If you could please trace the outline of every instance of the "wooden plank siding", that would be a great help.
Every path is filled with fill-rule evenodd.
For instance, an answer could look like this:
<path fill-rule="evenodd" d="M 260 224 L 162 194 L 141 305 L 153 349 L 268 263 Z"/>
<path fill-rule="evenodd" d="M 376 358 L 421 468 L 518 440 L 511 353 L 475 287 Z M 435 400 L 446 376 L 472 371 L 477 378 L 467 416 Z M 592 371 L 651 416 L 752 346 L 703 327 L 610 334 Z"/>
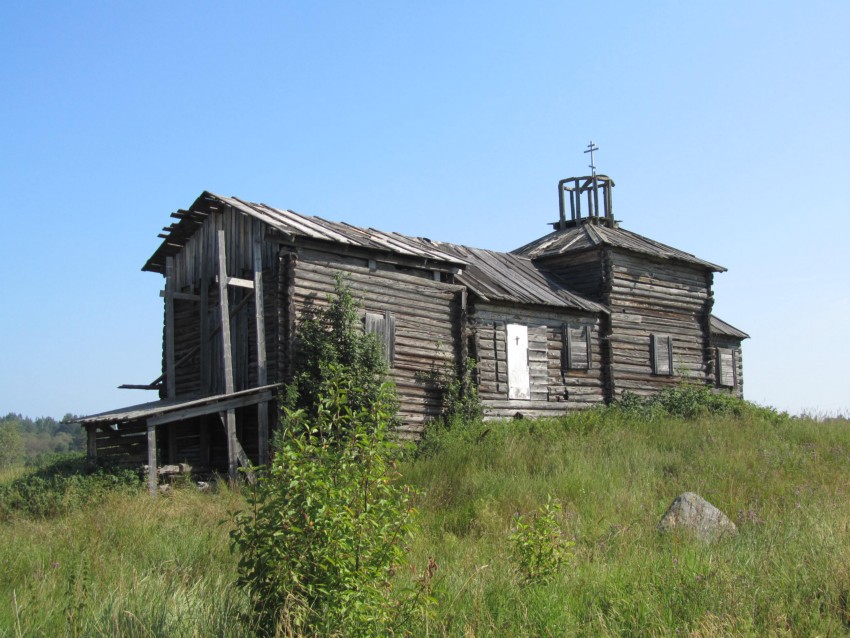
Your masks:
<path fill-rule="evenodd" d="M 443 370 L 454 365 L 460 352 L 460 302 L 462 287 L 404 273 L 381 270 L 370 271 L 369 266 L 357 266 L 350 262 L 339 263 L 333 255 L 325 255 L 325 261 L 319 261 L 319 255 L 313 253 L 310 262 L 299 255 L 294 268 L 292 290 L 296 324 L 312 308 L 325 306 L 329 295 L 333 293 L 337 273 L 342 273 L 353 296 L 361 305 L 360 313 L 391 313 L 395 321 L 395 346 L 393 364 L 389 371 L 389 378 L 396 386 L 400 402 L 399 415 L 404 424 L 399 429 L 400 436 L 415 437 L 421 433 L 426 422 L 439 415 L 441 407 L 440 398 L 436 388 L 425 378 L 429 371 Z"/>
<path fill-rule="evenodd" d="M 182 363 L 176 369 L 177 395 L 198 394 L 217 394 L 224 391 L 223 358 L 221 339 L 213 336 L 220 326 L 217 286 L 208 285 L 217 277 L 216 244 L 216 230 L 224 229 L 227 247 L 227 272 L 231 276 L 253 279 L 254 256 L 253 219 L 226 206 L 223 211 L 207 217 L 174 258 L 175 290 L 199 295 L 205 279 L 208 288 L 206 325 L 210 327 L 206 345 L 209 361 L 202 373 L 201 302 L 175 298 L 175 360 Z M 235 391 L 257 386 L 255 309 L 252 290 L 231 286 L 228 291 L 231 311 L 239 307 L 231 318 L 231 343 Z M 261 242 L 263 270 L 263 297 L 265 331 L 268 336 L 278 334 L 278 260 L 277 245 Z M 278 348 L 268 348 L 266 366 L 268 379 L 278 379 Z M 163 353 L 163 372 L 167 371 Z M 165 352 L 165 331 L 163 337 L 163 352 Z M 188 360 L 183 359 L 192 352 Z"/>
<path fill-rule="evenodd" d="M 485 418 L 510 418 L 519 413 L 525 417 L 556 416 L 569 410 L 586 408 L 604 401 L 600 331 L 600 321 L 598 315 L 548 307 L 516 306 L 476 302 L 469 314 L 475 352 L 478 363 L 477 370 L 479 394 L 484 410 Z M 508 398 L 506 327 L 510 323 L 525 325 L 528 329 L 528 353 L 530 384 L 530 396 L 529 400 Z M 564 363 L 563 324 L 584 325 L 590 329 L 591 360 L 589 369 L 567 369 Z"/>
<path fill-rule="evenodd" d="M 610 345 L 612 393 L 614 398 L 621 398 L 625 391 L 648 395 L 685 380 L 697 383 L 713 381 L 708 322 L 712 304 L 712 273 L 694 264 L 659 259 L 615 249 L 607 249 L 610 287 L 606 300 L 611 310 L 608 340 Z M 654 335 L 671 337 L 673 374 L 653 374 L 651 342 Z"/>

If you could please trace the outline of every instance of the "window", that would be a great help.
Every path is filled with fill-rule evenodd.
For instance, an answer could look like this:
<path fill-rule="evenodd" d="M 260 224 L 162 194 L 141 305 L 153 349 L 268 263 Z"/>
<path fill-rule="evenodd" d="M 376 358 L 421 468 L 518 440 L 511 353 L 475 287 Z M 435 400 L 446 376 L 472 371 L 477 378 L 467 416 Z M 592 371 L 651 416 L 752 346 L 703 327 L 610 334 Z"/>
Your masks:
<path fill-rule="evenodd" d="M 530 379 L 528 361 L 528 326 L 516 324 L 506 324 L 508 379 L 509 399 L 530 399 Z"/>
<path fill-rule="evenodd" d="M 730 348 L 716 348 L 716 366 L 717 370 L 716 375 L 717 385 L 724 387 L 736 387 L 736 374 L 737 376 L 735 350 Z"/>
<path fill-rule="evenodd" d="M 575 370 L 587 370 L 591 368 L 591 333 L 590 326 L 586 325 L 564 324 L 562 328 L 563 330 L 563 341 L 564 345 L 563 358 L 564 369 Z"/>
<path fill-rule="evenodd" d="M 385 311 L 384 315 L 380 314 L 367 312 L 365 316 L 365 331 L 369 334 L 375 334 L 378 340 L 381 345 L 385 360 L 389 367 L 393 367 L 394 361 L 395 335 L 395 318 L 389 311 Z"/>
<path fill-rule="evenodd" d="M 673 365 L 672 338 L 668 335 L 651 334 L 651 351 L 652 371 L 653 375 L 668 376 L 673 376 Z"/>

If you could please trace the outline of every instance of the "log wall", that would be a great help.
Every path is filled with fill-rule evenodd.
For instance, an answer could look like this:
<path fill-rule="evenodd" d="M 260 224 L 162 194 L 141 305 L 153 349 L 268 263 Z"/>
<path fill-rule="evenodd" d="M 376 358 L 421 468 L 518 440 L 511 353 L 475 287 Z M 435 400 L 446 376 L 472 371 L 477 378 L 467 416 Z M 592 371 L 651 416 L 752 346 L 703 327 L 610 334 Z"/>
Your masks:
<path fill-rule="evenodd" d="M 479 303 L 469 313 L 477 367 L 479 394 L 484 410 L 485 418 L 510 418 L 519 413 L 525 417 L 552 416 L 562 414 L 569 410 L 586 408 L 604 401 L 600 329 L 600 320 L 598 316 L 547 307 L 513 306 Z M 530 398 L 526 400 L 508 398 L 506 327 L 510 323 L 525 325 L 528 329 L 528 353 L 530 384 Z M 563 324 L 586 325 L 591 332 L 591 361 L 589 369 L 570 370 L 564 367 Z"/>
<path fill-rule="evenodd" d="M 711 382 L 713 369 L 708 323 L 712 305 L 711 272 L 686 263 L 659 259 L 608 248 L 606 257 L 610 274 L 610 288 L 608 303 L 611 311 L 610 320 L 611 381 L 613 398 L 620 398 L 625 391 L 647 395 L 685 380 L 697 383 Z M 669 376 L 652 374 L 651 334 L 668 335 L 672 338 L 673 375 Z"/>
<path fill-rule="evenodd" d="M 428 419 L 438 416 L 441 408 L 439 394 L 433 384 L 426 378 L 429 371 L 443 370 L 454 365 L 461 351 L 461 287 L 410 274 L 383 269 L 371 270 L 352 259 L 315 252 L 299 251 L 297 258 L 291 258 L 290 286 L 295 324 L 299 321 L 309 309 L 326 305 L 328 296 L 334 292 L 336 273 L 343 273 L 353 295 L 361 305 L 360 314 L 391 312 L 395 320 L 395 341 L 394 362 L 388 377 L 395 383 L 400 401 L 399 414 L 403 421 L 400 434 L 407 437 L 419 436 Z"/>
<path fill-rule="evenodd" d="M 548 258 L 545 262 L 545 268 L 555 274 L 566 283 L 569 290 L 596 302 L 605 303 L 608 285 L 607 272 L 603 264 L 603 249 L 599 248 L 582 252 L 574 253 Z"/>
<path fill-rule="evenodd" d="M 741 340 L 731 336 L 712 334 L 711 339 L 712 348 L 715 358 L 715 370 L 717 370 L 716 355 L 717 357 L 717 349 L 728 349 L 734 353 L 735 363 L 735 383 L 733 387 L 720 386 L 715 377 L 715 384 L 719 390 L 729 392 L 743 399 L 743 373 Z"/>

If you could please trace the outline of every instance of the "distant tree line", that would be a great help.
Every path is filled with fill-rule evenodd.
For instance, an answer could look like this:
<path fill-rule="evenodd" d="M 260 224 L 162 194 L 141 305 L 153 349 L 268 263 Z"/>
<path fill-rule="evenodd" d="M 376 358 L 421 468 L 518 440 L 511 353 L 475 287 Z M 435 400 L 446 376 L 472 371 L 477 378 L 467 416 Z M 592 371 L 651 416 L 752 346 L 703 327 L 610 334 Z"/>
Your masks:
<path fill-rule="evenodd" d="M 60 422 L 48 416 L 34 419 L 13 413 L 0 417 L 0 468 L 6 467 L 32 460 L 44 455 L 53 453 L 84 450 L 86 438 L 83 430 L 78 424 L 70 423 L 77 417 L 68 413 Z"/>

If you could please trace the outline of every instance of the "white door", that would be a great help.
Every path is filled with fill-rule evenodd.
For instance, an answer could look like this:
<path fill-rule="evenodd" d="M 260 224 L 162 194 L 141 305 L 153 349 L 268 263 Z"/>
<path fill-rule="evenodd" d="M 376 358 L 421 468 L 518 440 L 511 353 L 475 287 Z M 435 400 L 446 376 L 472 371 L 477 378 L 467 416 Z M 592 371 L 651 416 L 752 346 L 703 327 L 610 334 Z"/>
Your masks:
<path fill-rule="evenodd" d="M 516 324 L 507 324 L 507 353 L 508 375 L 509 399 L 530 399 L 530 388 L 528 358 L 528 326 Z"/>

